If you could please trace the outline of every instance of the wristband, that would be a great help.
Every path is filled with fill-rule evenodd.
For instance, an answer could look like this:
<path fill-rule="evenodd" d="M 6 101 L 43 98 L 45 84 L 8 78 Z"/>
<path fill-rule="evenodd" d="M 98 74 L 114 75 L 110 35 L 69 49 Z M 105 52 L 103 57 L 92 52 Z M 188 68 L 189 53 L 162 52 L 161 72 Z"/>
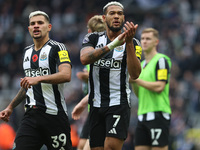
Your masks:
<path fill-rule="evenodd" d="M 107 43 L 107 47 L 111 50 L 115 48 L 116 47 L 121 45 L 122 42 L 123 44 L 123 40 L 120 41 L 117 36 L 113 41 L 108 44 Z"/>

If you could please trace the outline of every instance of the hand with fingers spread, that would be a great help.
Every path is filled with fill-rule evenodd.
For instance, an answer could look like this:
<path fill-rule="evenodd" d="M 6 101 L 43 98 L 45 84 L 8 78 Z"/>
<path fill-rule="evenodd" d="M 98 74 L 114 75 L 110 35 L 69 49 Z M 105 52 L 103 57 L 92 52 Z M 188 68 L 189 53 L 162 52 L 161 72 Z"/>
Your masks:
<path fill-rule="evenodd" d="M 133 39 L 135 35 L 138 25 L 137 23 L 135 26 L 133 22 L 129 22 L 127 21 L 124 25 L 123 29 L 126 35 L 125 41 L 128 42 L 132 42 Z"/>
<path fill-rule="evenodd" d="M 122 33 L 117 37 L 119 41 L 121 41 L 120 45 L 123 45 L 125 42 L 126 37 L 126 33 L 124 32 Z"/>

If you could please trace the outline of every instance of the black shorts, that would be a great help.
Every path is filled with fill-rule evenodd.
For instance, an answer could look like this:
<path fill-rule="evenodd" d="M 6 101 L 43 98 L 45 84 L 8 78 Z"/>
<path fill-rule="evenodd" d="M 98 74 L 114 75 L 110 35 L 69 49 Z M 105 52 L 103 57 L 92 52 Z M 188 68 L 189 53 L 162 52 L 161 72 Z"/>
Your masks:
<path fill-rule="evenodd" d="M 93 147 L 103 147 L 104 145 L 105 136 L 106 137 L 115 137 L 119 139 L 125 140 L 127 138 L 127 134 L 130 120 L 130 107 L 127 105 L 117 105 L 119 106 L 105 107 L 99 108 L 91 107 L 89 114 L 90 119 L 89 117 L 90 136 L 90 146 Z"/>
<path fill-rule="evenodd" d="M 89 139 L 89 117 L 87 117 L 87 118 L 82 129 L 80 136 L 81 139 Z"/>
<path fill-rule="evenodd" d="M 169 132 L 170 120 L 165 119 L 162 114 L 162 112 L 155 112 L 155 120 L 147 121 L 138 121 L 136 128 L 135 135 L 135 145 L 137 146 L 141 145 L 145 145 L 155 147 L 160 147 L 168 145 L 169 139 Z"/>
<path fill-rule="evenodd" d="M 70 150 L 72 149 L 72 145 L 70 135 L 70 127 L 67 115 L 63 112 L 62 114 L 57 115 L 53 115 L 47 114 L 43 112 L 38 109 L 29 108 L 25 113 L 18 130 L 17 133 L 14 146 L 14 150 L 40 150 L 44 143 L 45 144 L 49 150 L 62 150 L 60 149 Z"/>

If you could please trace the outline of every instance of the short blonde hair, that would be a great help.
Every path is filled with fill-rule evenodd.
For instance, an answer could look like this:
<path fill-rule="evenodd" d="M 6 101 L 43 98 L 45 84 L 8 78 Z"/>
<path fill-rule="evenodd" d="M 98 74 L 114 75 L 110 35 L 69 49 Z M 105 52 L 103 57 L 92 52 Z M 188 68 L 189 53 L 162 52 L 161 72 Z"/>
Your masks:
<path fill-rule="evenodd" d="M 31 17 L 41 15 L 45 17 L 48 22 L 50 22 L 50 18 L 49 17 L 45 12 L 39 10 L 32 12 L 31 12 L 29 16 L 29 21 Z"/>
<path fill-rule="evenodd" d="M 93 32 L 97 31 L 95 32 L 101 32 L 107 30 L 105 28 L 105 24 L 104 23 L 101 15 L 96 15 L 92 17 L 91 17 L 88 22 L 87 26 L 90 30 L 91 28 L 92 33 Z"/>
<path fill-rule="evenodd" d="M 152 32 L 154 37 L 157 37 L 155 38 L 159 39 L 159 34 L 158 30 L 157 30 L 153 28 L 146 28 L 141 32 L 143 33 L 147 33 Z"/>

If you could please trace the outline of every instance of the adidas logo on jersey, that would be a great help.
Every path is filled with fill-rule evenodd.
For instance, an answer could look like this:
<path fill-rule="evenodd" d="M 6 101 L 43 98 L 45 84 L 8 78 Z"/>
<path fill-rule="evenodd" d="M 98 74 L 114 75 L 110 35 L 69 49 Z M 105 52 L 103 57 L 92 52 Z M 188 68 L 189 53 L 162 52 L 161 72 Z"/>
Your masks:
<path fill-rule="evenodd" d="M 103 44 L 100 44 L 95 47 L 97 48 L 102 48 L 103 46 Z"/>
<path fill-rule="evenodd" d="M 114 129 L 116 128 L 112 128 L 109 132 L 111 134 L 117 134 L 116 130 Z"/>
<path fill-rule="evenodd" d="M 24 63 L 25 62 L 29 61 L 29 57 L 26 57 L 26 59 L 24 59 Z"/>

